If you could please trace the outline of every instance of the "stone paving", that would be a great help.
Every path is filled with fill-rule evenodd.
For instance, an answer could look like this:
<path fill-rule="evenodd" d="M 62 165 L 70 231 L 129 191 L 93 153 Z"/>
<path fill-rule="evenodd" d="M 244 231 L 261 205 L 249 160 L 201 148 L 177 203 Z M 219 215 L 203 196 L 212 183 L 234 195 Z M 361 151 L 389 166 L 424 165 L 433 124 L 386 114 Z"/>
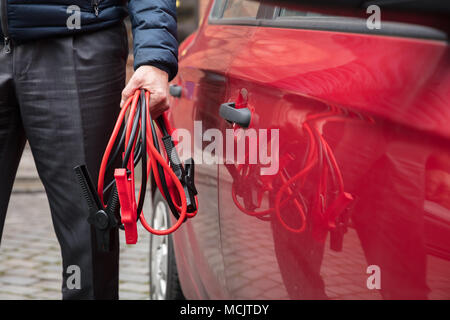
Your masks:
<path fill-rule="evenodd" d="M 60 294 L 62 267 L 59 246 L 53 228 L 48 204 L 43 187 L 38 178 L 30 150 L 26 148 L 21 162 L 8 209 L 3 236 L 0 248 L 0 300 L 9 299 L 62 299 Z M 139 240 L 137 245 L 129 246 L 125 244 L 123 231 L 121 234 L 120 291 L 120 299 L 133 299 L 140 300 L 149 298 L 148 263 L 149 251 L 149 234 L 141 228 L 139 232 Z"/>

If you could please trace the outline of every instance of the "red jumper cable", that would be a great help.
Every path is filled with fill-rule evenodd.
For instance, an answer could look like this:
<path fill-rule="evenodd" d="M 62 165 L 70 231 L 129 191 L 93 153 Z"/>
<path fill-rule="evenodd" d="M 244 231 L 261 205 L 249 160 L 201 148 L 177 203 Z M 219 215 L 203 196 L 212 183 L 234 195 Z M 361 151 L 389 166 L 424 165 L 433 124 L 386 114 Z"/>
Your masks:
<path fill-rule="evenodd" d="M 119 227 L 125 230 L 126 244 L 133 244 L 137 243 L 137 221 L 140 220 L 145 229 L 154 234 L 161 235 L 167 235 L 177 230 L 187 219 L 195 216 L 198 208 L 197 193 L 194 183 L 194 162 L 192 158 L 185 161 L 184 167 L 177 154 L 175 143 L 172 139 L 172 131 L 165 113 L 152 122 L 149 109 L 150 92 L 143 90 L 138 90 L 125 103 L 119 115 L 101 162 L 96 191 L 85 165 L 81 165 L 74 168 L 89 208 L 89 215 L 88 222 L 94 226 L 99 249 L 109 251 L 109 235 L 112 229 Z M 177 220 L 175 224 L 166 230 L 156 230 L 148 224 L 142 211 L 145 197 L 147 183 L 150 176 L 154 176 L 154 181 L 166 200 L 172 213 Z M 119 155 L 122 155 L 122 165 L 114 170 L 114 179 L 105 186 L 105 173 L 114 166 Z M 135 194 L 135 167 L 140 162 L 142 168 L 140 189 L 137 202 Z M 165 152 L 161 154 L 156 126 L 160 131 Z M 105 192 L 109 192 L 109 197 L 106 205 L 103 200 Z M 120 214 L 117 209 L 120 203 Z"/>

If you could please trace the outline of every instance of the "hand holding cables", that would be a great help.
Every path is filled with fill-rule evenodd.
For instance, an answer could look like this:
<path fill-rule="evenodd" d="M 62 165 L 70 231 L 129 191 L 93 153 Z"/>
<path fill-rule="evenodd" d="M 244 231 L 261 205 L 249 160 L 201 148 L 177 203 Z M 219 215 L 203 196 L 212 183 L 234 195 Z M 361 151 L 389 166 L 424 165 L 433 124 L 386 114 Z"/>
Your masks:
<path fill-rule="evenodd" d="M 137 221 L 141 221 L 142 225 L 150 232 L 159 235 L 166 235 L 177 230 L 186 219 L 194 217 L 197 212 L 198 204 L 194 182 L 194 164 L 193 159 L 188 159 L 183 166 L 177 154 L 175 144 L 171 138 L 172 130 L 165 114 L 156 119 L 156 124 L 152 121 L 149 110 L 150 92 L 143 90 L 137 90 L 124 104 L 118 118 L 107 146 L 101 163 L 96 194 L 92 194 L 94 190 L 86 169 L 84 165 L 76 167 L 75 171 L 92 214 L 102 209 L 109 211 L 108 224 L 99 225 L 93 217 L 88 222 L 95 226 L 97 235 L 101 231 L 105 233 L 116 227 L 112 220 L 117 215 L 117 220 L 125 231 L 127 245 L 137 243 Z M 166 200 L 177 222 L 167 230 L 155 230 L 148 224 L 142 211 L 146 192 L 146 187 L 148 179 L 152 174 L 156 184 Z M 105 185 L 104 181 L 106 173 L 113 165 L 119 155 L 122 155 L 121 167 L 114 170 L 114 180 Z M 135 195 L 135 166 L 141 163 L 142 172 L 140 189 L 137 203 Z M 160 151 L 158 137 L 156 131 L 156 126 L 160 130 L 165 151 L 165 158 Z M 108 191 L 111 193 L 107 204 L 103 204 L 103 194 Z M 120 214 L 116 213 L 117 197 L 121 206 Z M 107 244 L 103 243 L 99 248 L 105 250 Z"/>

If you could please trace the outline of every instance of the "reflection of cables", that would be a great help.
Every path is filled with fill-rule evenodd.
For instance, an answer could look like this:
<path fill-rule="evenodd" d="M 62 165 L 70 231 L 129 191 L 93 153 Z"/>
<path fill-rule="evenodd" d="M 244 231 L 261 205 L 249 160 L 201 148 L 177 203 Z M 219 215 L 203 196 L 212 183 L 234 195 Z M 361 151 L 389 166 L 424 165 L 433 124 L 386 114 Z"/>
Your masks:
<path fill-rule="evenodd" d="M 303 124 L 303 130 L 307 138 L 305 157 L 301 161 L 301 169 L 290 177 L 287 170 L 288 163 L 296 159 L 289 153 L 284 161 L 280 161 L 280 171 L 270 180 L 264 180 L 255 173 L 256 167 L 251 168 L 249 164 L 236 166 L 226 165 L 233 177 L 232 198 L 237 207 L 245 214 L 265 220 L 271 219 L 271 215 L 275 214 L 276 218 L 285 229 L 294 233 L 301 233 L 306 229 L 307 223 L 306 218 L 307 206 L 300 190 L 304 185 L 307 175 L 317 168 L 319 177 L 312 207 L 312 212 L 325 229 L 334 229 L 336 220 L 352 200 L 352 196 L 344 191 L 344 185 L 342 175 L 332 151 L 330 147 L 315 124 L 318 120 L 343 121 L 341 115 L 350 116 L 332 105 L 329 111 L 322 113 L 308 115 Z M 300 218 L 300 227 L 293 228 L 283 219 L 282 210 L 292 201 Z M 265 192 L 274 192 L 274 185 L 275 179 L 280 179 L 281 185 L 275 194 L 273 207 L 263 210 L 256 210 L 262 206 L 262 197 Z M 256 200 L 253 193 L 256 188 L 258 193 Z M 244 205 L 239 201 L 238 197 L 242 198 Z M 331 186 L 327 183 L 331 178 Z"/>

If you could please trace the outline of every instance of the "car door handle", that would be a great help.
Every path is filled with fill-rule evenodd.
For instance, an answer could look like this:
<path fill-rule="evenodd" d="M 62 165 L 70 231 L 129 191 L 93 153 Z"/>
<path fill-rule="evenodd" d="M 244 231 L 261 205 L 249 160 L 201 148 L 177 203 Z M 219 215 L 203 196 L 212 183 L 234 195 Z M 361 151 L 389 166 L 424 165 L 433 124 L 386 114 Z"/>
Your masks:
<path fill-rule="evenodd" d="M 170 85 L 169 90 L 169 94 L 174 97 L 176 98 L 180 98 L 182 95 L 182 87 L 178 85 Z"/>
<path fill-rule="evenodd" d="M 233 102 L 228 102 L 230 103 L 225 103 L 220 106 L 219 113 L 221 117 L 228 121 L 228 122 L 237 124 L 242 127 L 246 128 L 249 126 L 251 119 L 251 111 L 247 108 L 236 108 L 236 104 Z"/>

